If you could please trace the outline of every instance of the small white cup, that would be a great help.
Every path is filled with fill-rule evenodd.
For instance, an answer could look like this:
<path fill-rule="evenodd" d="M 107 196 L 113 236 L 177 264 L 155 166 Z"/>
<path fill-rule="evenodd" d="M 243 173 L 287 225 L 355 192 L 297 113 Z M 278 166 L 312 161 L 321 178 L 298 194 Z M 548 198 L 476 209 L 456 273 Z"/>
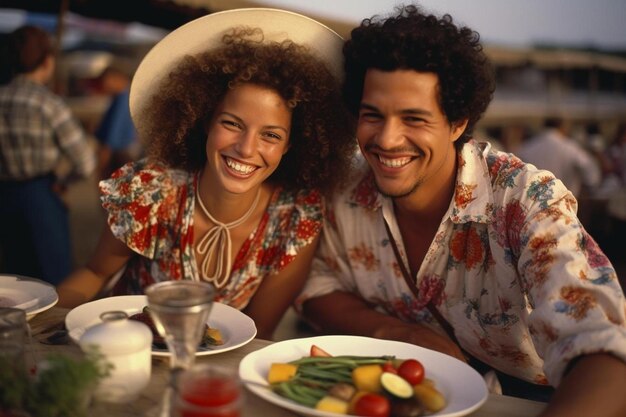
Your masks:
<path fill-rule="evenodd" d="M 136 398 L 139 394 L 149 383 L 151 374 L 151 348 L 153 335 L 148 326 L 143 323 L 128 319 L 128 315 L 122 311 L 103 312 L 100 317 L 103 322 L 88 328 L 78 342 L 84 352 L 96 347 L 109 363 L 113 365 L 110 375 L 103 379 L 98 386 L 95 393 L 96 399 L 107 402 L 118 403 L 126 403 Z"/>

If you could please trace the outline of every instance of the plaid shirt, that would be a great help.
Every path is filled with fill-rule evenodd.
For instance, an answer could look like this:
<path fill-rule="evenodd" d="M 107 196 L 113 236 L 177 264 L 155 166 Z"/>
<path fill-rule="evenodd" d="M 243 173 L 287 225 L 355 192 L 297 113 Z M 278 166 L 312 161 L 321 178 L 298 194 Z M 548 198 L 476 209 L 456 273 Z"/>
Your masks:
<path fill-rule="evenodd" d="M 95 168 L 96 163 L 95 154 L 87 139 L 86 134 L 65 103 L 44 86 L 19 76 L 10 83 L 0 87 L 0 180 L 25 180 L 54 172 L 62 156 L 66 157 L 72 165 L 73 174 L 84 177 L 90 174 Z"/>

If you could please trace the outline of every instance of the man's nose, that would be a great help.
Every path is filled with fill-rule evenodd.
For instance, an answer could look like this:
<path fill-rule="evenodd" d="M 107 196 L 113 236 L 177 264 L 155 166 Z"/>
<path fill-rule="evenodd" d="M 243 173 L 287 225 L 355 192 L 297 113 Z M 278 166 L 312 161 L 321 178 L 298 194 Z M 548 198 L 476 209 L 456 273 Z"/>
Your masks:
<path fill-rule="evenodd" d="M 377 134 L 375 138 L 376 144 L 383 149 L 392 149 L 402 145 L 403 143 L 403 135 L 400 122 L 396 120 L 392 119 L 385 119 L 380 125 L 380 129 Z"/>

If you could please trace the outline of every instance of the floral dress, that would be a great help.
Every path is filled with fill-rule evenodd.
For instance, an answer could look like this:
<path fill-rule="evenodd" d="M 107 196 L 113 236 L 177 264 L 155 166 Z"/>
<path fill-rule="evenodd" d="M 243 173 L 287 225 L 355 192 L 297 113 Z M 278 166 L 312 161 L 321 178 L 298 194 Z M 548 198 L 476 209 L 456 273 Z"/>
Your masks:
<path fill-rule="evenodd" d="M 576 218 L 577 202 L 569 191 L 548 171 L 537 170 L 510 154 L 490 151 L 489 145 L 471 141 L 464 145 L 459 155 L 455 194 L 414 280 L 419 296 L 414 296 L 403 276 L 386 229 L 387 223 L 408 271 L 408 262 L 391 200 L 379 194 L 369 170 L 354 180 L 346 191 L 337 195 L 328 210 L 319 248 L 313 262 L 312 272 L 296 305 L 300 307 L 305 300 L 335 291 L 353 292 L 385 312 L 407 322 L 419 322 L 441 330 L 436 317 L 429 309 L 430 304 L 451 325 L 462 348 L 481 361 L 507 374 L 533 383 L 557 386 L 569 361 L 580 355 L 595 352 L 609 352 L 626 361 L 626 306 L 623 293 L 613 266 Z"/>
<path fill-rule="evenodd" d="M 156 282 L 181 279 L 200 280 L 194 253 L 193 216 L 198 175 L 152 163 L 144 159 L 127 165 L 116 171 L 110 179 L 100 182 L 101 201 L 108 214 L 108 223 L 114 236 L 123 241 L 138 255 L 129 260 L 124 273 L 114 289 L 115 294 L 141 294 L 146 287 Z M 308 190 L 290 191 L 277 187 L 257 228 L 246 240 L 234 260 L 230 278 L 226 285 L 217 291 L 215 300 L 243 310 L 258 289 L 264 278 L 280 271 L 291 262 L 302 248 L 311 243 L 321 230 L 323 214 L 322 198 L 320 192 Z"/>

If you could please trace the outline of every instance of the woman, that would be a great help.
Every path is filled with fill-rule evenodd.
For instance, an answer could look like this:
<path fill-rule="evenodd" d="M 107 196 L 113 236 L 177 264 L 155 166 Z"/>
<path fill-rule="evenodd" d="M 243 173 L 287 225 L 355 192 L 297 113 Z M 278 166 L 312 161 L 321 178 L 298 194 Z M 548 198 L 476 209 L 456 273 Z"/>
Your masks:
<path fill-rule="evenodd" d="M 161 41 L 146 57 L 136 72 L 131 89 L 131 111 L 149 158 L 124 166 L 100 186 L 110 228 L 106 228 L 93 258 L 58 287 L 61 306 L 73 306 L 92 299 L 116 271 L 127 266 L 113 292 L 117 294 L 137 294 L 154 282 L 172 279 L 206 280 L 217 288 L 216 300 L 238 308 L 254 319 L 260 337 L 270 338 L 276 325 L 304 283 L 321 228 L 323 210 L 323 195 L 348 167 L 353 148 L 350 120 L 342 108 L 339 89 L 342 41 L 338 35 L 317 22 L 300 15 L 272 9 L 241 9 L 209 15 L 183 26 Z M 185 56 L 181 61 L 171 55 Z M 241 25 L 231 29 L 234 21 Z"/>

